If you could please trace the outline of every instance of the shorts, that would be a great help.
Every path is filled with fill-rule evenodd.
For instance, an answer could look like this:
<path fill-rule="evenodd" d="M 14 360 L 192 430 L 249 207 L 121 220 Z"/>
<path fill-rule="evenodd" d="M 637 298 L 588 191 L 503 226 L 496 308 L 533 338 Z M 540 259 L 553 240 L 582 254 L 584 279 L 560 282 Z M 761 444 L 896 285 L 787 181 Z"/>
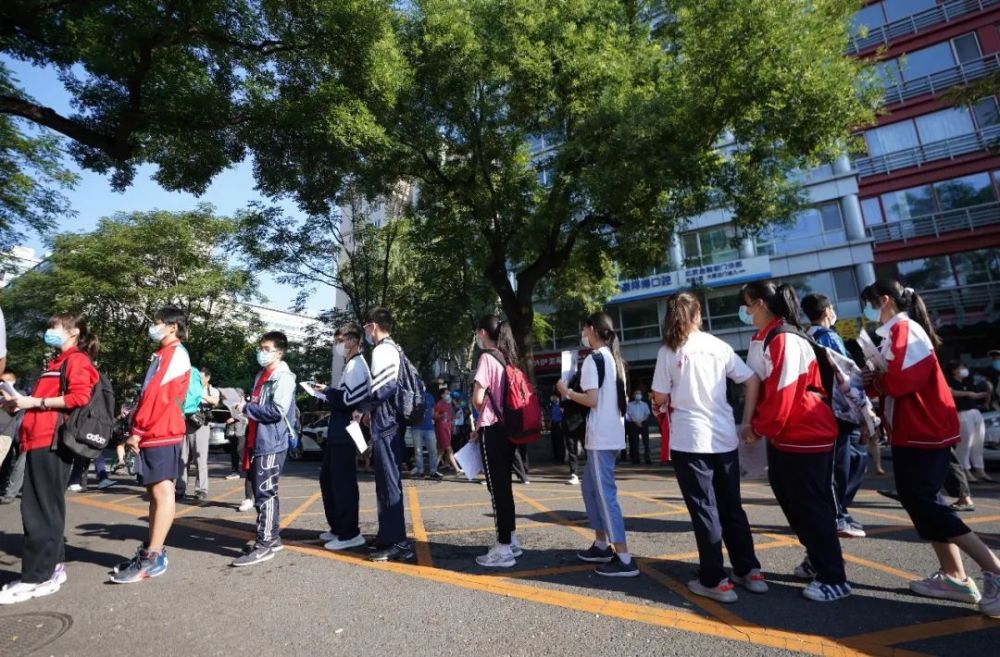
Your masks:
<path fill-rule="evenodd" d="M 157 447 L 140 448 L 140 452 L 135 461 L 134 469 L 140 484 L 144 486 L 150 486 L 165 480 L 174 481 L 178 475 L 178 466 L 182 445 L 180 443 L 173 445 Z"/>

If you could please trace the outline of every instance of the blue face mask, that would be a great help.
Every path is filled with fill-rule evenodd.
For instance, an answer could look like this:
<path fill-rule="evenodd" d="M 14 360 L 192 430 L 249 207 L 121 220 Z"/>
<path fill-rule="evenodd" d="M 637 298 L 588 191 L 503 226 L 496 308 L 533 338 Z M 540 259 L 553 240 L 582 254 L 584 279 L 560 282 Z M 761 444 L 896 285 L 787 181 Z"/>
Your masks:
<path fill-rule="evenodd" d="M 262 367 L 266 367 L 270 365 L 274 360 L 277 354 L 275 352 L 269 351 L 259 350 L 257 353 L 257 360 L 258 364 Z"/>
<path fill-rule="evenodd" d="M 50 347 L 57 348 L 61 348 L 68 338 L 68 337 L 62 330 L 51 328 L 45 331 L 43 339 L 45 344 Z"/>
<path fill-rule="evenodd" d="M 738 314 L 740 321 L 746 325 L 753 325 L 753 319 L 745 305 L 741 305 L 738 310 Z"/>
<path fill-rule="evenodd" d="M 871 322 L 879 322 L 881 318 L 881 314 L 879 310 L 875 308 L 870 304 L 866 303 L 863 308 L 863 314 L 866 319 Z"/>
<path fill-rule="evenodd" d="M 163 335 L 162 331 L 159 326 L 154 324 L 148 328 L 148 336 L 151 340 L 155 342 L 159 342 L 163 340 Z"/>
<path fill-rule="evenodd" d="M 1000 359 L 996 360 L 992 360 L 992 366 L 994 370 L 1000 371 Z"/>

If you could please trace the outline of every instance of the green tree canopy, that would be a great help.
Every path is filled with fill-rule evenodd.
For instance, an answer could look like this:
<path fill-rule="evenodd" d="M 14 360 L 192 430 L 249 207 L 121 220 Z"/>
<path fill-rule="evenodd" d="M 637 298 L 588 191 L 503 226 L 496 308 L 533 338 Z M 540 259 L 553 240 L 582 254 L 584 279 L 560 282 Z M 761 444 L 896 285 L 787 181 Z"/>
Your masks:
<path fill-rule="evenodd" d="M 0 296 L 8 324 L 11 367 L 22 373 L 39 370 L 47 353 L 39 338 L 50 315 L 58 311 L 83 312 L 101 343 L 100 367 L 108 374 L 117 389 L 124 392 L 141 384 L 154 345 L 147 338 L 147 329 L 157 308 L 172 304 L 185 311 L 189 319 L 189 337 L 186 342 L 194 364 L 213 367 L 216 385 L 245 384 L 256 368 L 250 336 L 259 332 L 255 316 L 248 315 L 236 302 L 250 298 L 255 287 L 251 274 L 230 264 L 227 255 L 235 230 L 235 220 L 214 215 L 209 205 L 191 211 L 131 213 L 102 219 L 94 232 L 59 235 L 54 239 L 51 257 L 44 264 L 16 279 Z"/>
<path fill-rule="evenodd" d="M 382 193 L 407 180 L 420 189 L 415 215 L 425 242 L 441 235 L 459 235 L 470 249 L 470 268 L 487 280 L 526 351 L 531 351 L 535 304 L 545 289 L 576 289 L 556 277 L 567 265 L 589 277 L 598 264 L 614 262 L 628 275 L 662 264 L 669 237 L 685 218 L 722 205 L 733 209 L 737 226 L 747 232 L 786 218 L 802 202 L 788 170 L 833 157 L 844 150 L 850 129 L 871 120 L 877 102 L 861 63 L 844 55 L 851 17 L 860 0 L 668 0 L 653 3 L 600 0 L 416 0 L 399 11 L 397 30 L 402 83 L 391 105 L 371 106 L 385 139 L 367 139 L 359 146 L 365 153 L 353 161 L 352 183 Z M 318 128 L 299 127 L 310 139 L 286 134 L 273 188 L 289 190 L 308 209 L 336 200 L 336 187 L 319 188 L 307 181 L 336 179 L 342 160 L 324 156 L 339 145 Z M 735 138 L 735 145 L 717 149 L 724 136 Z M 590 259 L 586 267 L 575 258 L 582 253 Z"/>

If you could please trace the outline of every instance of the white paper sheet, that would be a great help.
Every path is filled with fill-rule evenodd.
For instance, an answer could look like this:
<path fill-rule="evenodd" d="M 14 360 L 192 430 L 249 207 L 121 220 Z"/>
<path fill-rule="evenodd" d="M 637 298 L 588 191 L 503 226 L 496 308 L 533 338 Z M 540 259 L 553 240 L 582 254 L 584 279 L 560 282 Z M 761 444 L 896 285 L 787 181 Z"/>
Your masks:
<path fill-rule="evenodd" d="M 23 396 L 7 381 L 0 381 L 0 388 L 8 395 L 13 398 L 17 398 Z"/>
<path fill-rule="evenodd" d="M 319 392 L 312 386 L 312 382 L 300 381 L 299 384 L 305 392 L 314 397 L 321 399 L 325 399 L 325 395 Z"/>
<path fill-rule="evenodd" d="M 561 379 L 568 384 L 576 372 L 577 358 L 578 351 L 563 351 L 561 354 Z"/>
<path fill-rule="evenodd" d="M 369 448 L 365 441 L 361 426 L 355 421 L 348 424 L 346 429 L 348 434 L 354 442 L 359 453 L 363 453 Z"/>
<path fill-rule="evenodd" d="M 866 331 L 862 330 L 859 334 L 857 340 L 862 349 L 867 362 L 876 372 L 883 373 L 888 371 L 888 365 L 885 359 Z"/>
<path fill-rule="evenodd" d="M 459 466 L 469 480 L 473 481 L 484 471 L 480 447 L 478 442 L 469 442 L 454 454 Z"/>

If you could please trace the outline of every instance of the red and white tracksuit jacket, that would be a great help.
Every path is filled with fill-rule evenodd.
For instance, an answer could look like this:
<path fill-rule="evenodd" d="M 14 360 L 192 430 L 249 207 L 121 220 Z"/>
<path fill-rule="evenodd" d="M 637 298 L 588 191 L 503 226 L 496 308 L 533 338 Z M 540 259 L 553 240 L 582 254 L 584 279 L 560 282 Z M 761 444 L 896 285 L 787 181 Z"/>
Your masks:
<path fill-rule="evenodd" d="M 922 327 L 904 312 L 897 315 L 877 329 L 876 333 L 883 338 L 878 348 L 888 364 L 888 371 L 874 380 L 872 393 L 882 395 L 882 416 L 892 446 L 932 449 L 949 447 L 959 442 L 959 422 L 956 406 L 930 339 Z"/>
<path fill-rule="evenodd" d="M 812 346 L 799 336 L 787 333 L 779 333 L 769 342 L 766 352 L 763 345 L 764 340 L 771 330 L 781 325 L 784 321 L 778 318 L 755 334 L 749 347 L 747 362 L 763 382 L 759 402 L 751 422 L 752 429 L 757 435 L 766 437 L 776 449 L 787 452 L 816 453 L 831 451 L 834 447 L 838 433 L 838 426 L 833 413 L 824 396 L 819 368 Z"/>
<path fill-rule="evenodd" d="M 140 437 L 140 448 L 162 447 L 178 444 L 184 439 L 186 428 L 183 407 L 190 380 L 191 363 L 187 351 L 178 340 L 160 348 L 154 355 L 146 376 L 138 404 L 133 416 L 132 434 Z"/>

